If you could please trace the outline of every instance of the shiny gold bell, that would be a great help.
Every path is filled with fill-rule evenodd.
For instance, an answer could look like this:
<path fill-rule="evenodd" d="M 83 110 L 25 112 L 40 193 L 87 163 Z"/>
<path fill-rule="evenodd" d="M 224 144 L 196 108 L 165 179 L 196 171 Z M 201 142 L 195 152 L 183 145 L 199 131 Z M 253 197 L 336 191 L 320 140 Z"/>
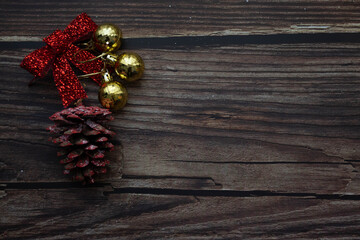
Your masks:
<path fill-rule="evenodd" d="M 97 30 L 94 32 L 92 40 L 95 49 L 98 51 L 103 53 L 116 51 L 116 50 L 120 48 L 121 44 L 121 40 L 122 34 L 121 30 L 116 26 L 112 24 L 103 24 L 98 26 Z"/>
<path fill-rule="evenodd" d="M 86 48 L 78 50 L 74 55 L 75 60 L 79 63 L 84 63 L 93 61 L 99 58 L 105 57 L 109 54 L 119 49 L 121 45 L 122 32 L 118 27 L 112 24 L 103 24 L 98 26 L 92 37 L 91 41 L 86 43 L 80 44 L 86 46 Z M 83 61 L 76 60 L 76 56 L 81 52 L 86 50 L 91 51 L 95 50 L 101 53 L 101 54 L 93 58 Z"/>
<path fill-rule="evenodd" d="M 145 67 L 142 59 L 138 54 L 134 53 L 126 53 L 126 52 L 119 55 L 119 56 L 113 53 L 111 53 L 107 54 L 105 60 L 110 66 L 114 67 L 115 71 L 120 77 L 122 79 L 126 81 L 131 82 L 135 81 L 141 78 L 144 72 Z"/>
<path fill-rule="evenodd" d="M 123 79 L 129 82 L 132 82 L 137 80 L 141 78 L 144 72 L 145 67 L 142 59 L 138 54 L 134 53 L 122 53 L 118 58 L 116 62 L 114 67 L 117 74 L 118 75 Z"/>
<path fill-rule="evenodd" d="M 102 74 L 103 81 L 100 89 L 98 95 L 99 100 L 102 106 L 113 111 L 116 111 L 121 109 L 126 105 L 128 97 L 128 94 L 126 89 L 123 85 L 118 82 L 114 81 L 111 76 L 108 72 L 106 72 Z"/>

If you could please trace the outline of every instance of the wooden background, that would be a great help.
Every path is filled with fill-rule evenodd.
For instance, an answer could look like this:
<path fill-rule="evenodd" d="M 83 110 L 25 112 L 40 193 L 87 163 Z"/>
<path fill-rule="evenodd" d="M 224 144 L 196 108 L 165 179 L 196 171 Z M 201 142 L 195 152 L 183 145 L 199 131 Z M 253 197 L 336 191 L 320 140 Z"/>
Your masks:
<path fill-rule="evenodd" d="M 58 3 L 49 0 L 31 1 L 0 1 L 0 239 L 295 239 L 302 238 L 357 239 L 360 235 L 360 1 L 253 1 L 217 0 L 153 1 L 144 0 L 118 1 L 62 1 Z M 32 87 L 26 86 L 33 76 L 18 66 L 24 56 L 43 45 L 42 39 L 58 28 L 62 29 L 81 12 L 87 12 L 97 24 L 111 22 L 122 28 L 124 39 L 123 49 L 135 51 L 143 57 L 146 65 L 146 74 L 140 82 L 128 85 L 129 103 L 110 125 L 118 133 L 114 141 L 118 148 L 109 156 L 112 163 L 109 173 L 92 186 L 83 187 L 64 176 L 56 155 L 57 146 L 47 141 L 49 135 L 45 128 L 52 123 L 47 118 L 62 107 L 52 76 L 40 80 Z M 97 85 L 89 80 L 85 85 L 89 95 L 88 105 L 97 105 Z"/>

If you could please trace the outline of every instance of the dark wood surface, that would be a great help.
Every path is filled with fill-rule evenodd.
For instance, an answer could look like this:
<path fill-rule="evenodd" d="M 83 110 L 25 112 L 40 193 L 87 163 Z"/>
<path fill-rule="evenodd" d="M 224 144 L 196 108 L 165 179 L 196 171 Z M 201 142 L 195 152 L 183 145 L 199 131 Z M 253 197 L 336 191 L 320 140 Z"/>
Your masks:
<path fill-rule="evenodd" d="M 358 239 L 360 234 L 360 3 L 356 1 L 109 1 L 63 1 L 59 3 L 46 0 L 42 1 L 0 1 L 0 239 L 300 239 Z M 49 142 L 46 127 L 52 123 L 48 117 L 62 108 L 52 76 L 39 80 L 31 88 L 26 85 L 33 77 L 18 66 L 25 55 L 44 45 L 41 40 L 58 28 L 62 29 L 80 12 L 87 12 L 97 24 L 112 22 L 123 30 L 124 48 L 140 53 L 146 63 L 146 73 L 140 82 L 128 85 L 129 101 L 125 109 L 116 114 L 111 126 L 117 133 L 115 140 L 116 150 L 110 154 L 111 165 L 110 172 L 88 187 L 73 183 L 64 175 L 56 156 L 57 146 Z M 97 87 L 92 81 L 86 81 L 86 89 L 89 95 L 87 105 L 97 105 Z"/>

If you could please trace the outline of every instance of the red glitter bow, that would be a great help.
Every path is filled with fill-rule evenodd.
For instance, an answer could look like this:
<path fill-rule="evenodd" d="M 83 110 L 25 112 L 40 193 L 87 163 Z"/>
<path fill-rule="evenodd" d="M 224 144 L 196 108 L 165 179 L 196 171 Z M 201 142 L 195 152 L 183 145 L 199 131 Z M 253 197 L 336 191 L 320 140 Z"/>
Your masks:
<path fill-rule="evenodd" d="M 96 57 L 87 51 L 80 51 L 75 58 L 74 54 L 81 49 L 74 45 L 73 42 L 78 41 L 90 36 L 90 34 L 96 30 L 97 26 L 86 13 L 83 13 L 78 16 L 68 25 L 64 31 L 57 30 L 43 40 L 47 45 L 31 53 L 24 58 L 20 66 L 27 70 L 35 76 L 35 78 L 43 78 L 51 68 L 52 69 L 55 83 L 59 91 L 64 107 L 66 107 L 74 100 L 82 98 L 87 98 L 87 95 L 81 84 L 72 69 L 68 61 L 72 63 L 78 68 L 87 74 L 101 71 L 102 66 L 103 66 L 100 60 L 96 60 L 82 64 L 78 61 L 84 61 Z M 100 85 L 101 81 L 99 74 L 91 77 L 96 82 Z"/>

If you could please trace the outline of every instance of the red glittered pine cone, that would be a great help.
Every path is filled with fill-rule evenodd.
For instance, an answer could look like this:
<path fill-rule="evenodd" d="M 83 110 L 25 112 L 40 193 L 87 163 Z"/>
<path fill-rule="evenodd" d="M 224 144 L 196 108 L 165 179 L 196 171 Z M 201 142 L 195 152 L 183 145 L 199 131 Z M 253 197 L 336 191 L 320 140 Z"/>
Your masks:
<path fill-rule="evenodd" d="M 105 124 L 113 119 L 109 110 L 97 107 L 91 107 L 80 106 L 73 108 L 68 108 L 54 114 L 50 118 L 55 124 L 47 128 L 53 136 L 48 140 L 60 145 L 63 149 L 58 152 L 58 156 L 62 156 L 60 163 L 64 164 L 64 174 L 68 174 L 73 173 L 73 180 L 85 183 L 94 183 L 94 175 L 99 174 L 106 173 L 106 167 L 109 163 L 109 161 L 105 159 L 105 152 L 114 150 L 114 145 L 108 141 L 115 133 L 107 129 L 104 125 Z"/>

